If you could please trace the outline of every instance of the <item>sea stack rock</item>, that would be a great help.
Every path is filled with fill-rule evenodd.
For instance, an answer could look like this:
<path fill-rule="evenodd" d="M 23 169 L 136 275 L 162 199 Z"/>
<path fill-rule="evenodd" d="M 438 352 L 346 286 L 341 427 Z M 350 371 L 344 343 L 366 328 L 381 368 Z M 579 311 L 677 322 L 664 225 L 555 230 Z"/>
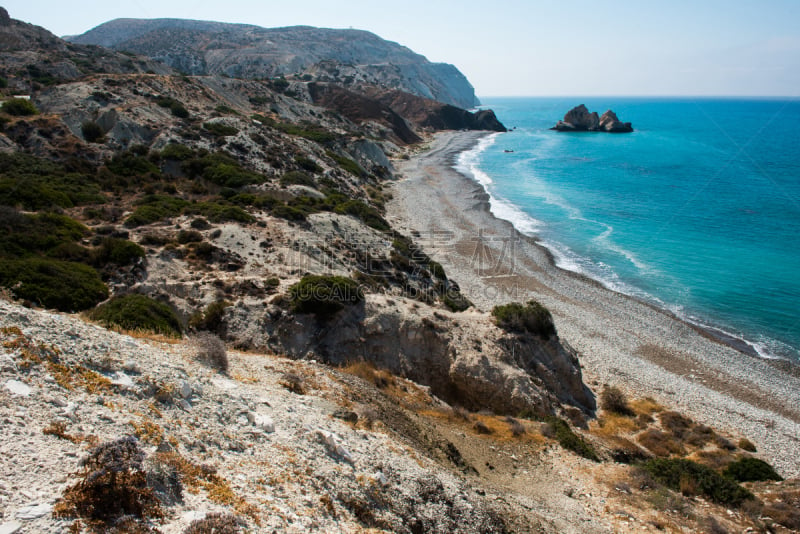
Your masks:
<path fill-rule="evenodd" d="M 613 111 L 609 110 L 599 117 L 597 112 L 589 112 L 585 105 L 581 104 L 567 112 L 563 120 L 559 121 L 551 130 L 570 132 L 585 131 L 615 133 L 623 133 L 632 132 L 633 129 L 630 122 L 621 122 Z"/>

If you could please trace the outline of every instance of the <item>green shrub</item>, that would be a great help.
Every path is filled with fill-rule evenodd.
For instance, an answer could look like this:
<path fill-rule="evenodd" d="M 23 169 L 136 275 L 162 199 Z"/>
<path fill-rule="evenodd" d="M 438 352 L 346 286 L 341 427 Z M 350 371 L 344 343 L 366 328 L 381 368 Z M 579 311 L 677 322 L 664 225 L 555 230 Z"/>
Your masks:
<path fill-rule="evenodd" d="M 185 160 L 182 167 L 184 171 L 191 177 L 201 177 L 223 187 L 236 188 L 251 184 L 263 183 L 265 180 L 263 176 L 243 169 L 236 160 L 223 153 L 212 153 Z"/>
<path fill-rule="evenodd" d="M 0 259 L 0 285 L 9 288 L 15 297 L 36 303 L 41 306 L 67 312 L 81 311 L 92 307 L 107 297 L 108 291 L 96 270 L 84 264 L 35 257 L 19 259 Z"/>
<path fill-rule="evenodd" d="M 123 176 L 128 177 L 145 175 L 149 173 L 158 173 L 159 169 L 142 154 L 137 154 L 133 149 L 114 155 L 110 161 L 106 163 L 106 167 L 113 173 L 119 176 Z"/>
<path fill-rule="evenodd" d="M 472 303 L 458 291 L 448 289 L 442 296 L 442 302 L 451 312 L 462 312 L 472 306 Z"/>
<path fill-rule="evenodd" d="M 8 208 L 1 208 L 0 213 L 0 257 L 19 257 L 34 254 L 46 253 L 65 243 L 73 243 L 78 241 L 88 234 L 88 228 L 66 216 L 53 213 L 24 214 Z"/>
<path fill-rule="evenodd" d="M 232 303 L 222 300 L 210 303 L 203 311 L 194 314 L 190 317 L 188 325 L 195 330 L 210 331 L 223 336 L 225 329 L 225 310 Z"/>
<path fill-rule="evenodd" d="M 296 185 L 301 185 L 311 187 L 315 187 L 315 182 L 312 177 L 304 172 L 298 171 L 291 171 L 286 173 L 281 177 L 280 182 L 281 186 Z"/>
<path fill-rule="evenodd" d="M 100 142 L 104 141 L 104 132 L 102 128 L 96 122 L 90 121 L 86 121 L 81 126 L 81 131 L 83 136 L 86 141 L 91 143 Z"/>
<path fill-rule="evenodd" d="M 17 152 L 0 154 L 0 204 L 10 206 L 19 206 L 24 209 L 33 211 L 57 207 L 66 208 L 93 203 L 103 203 L 105 200 L 101 193 L 95 177 L 67 171 L 61 164 L 26 154 Z"/>
<path fill-rule="evenodd" d="M 173 310 L 167 305 L 141 294 L 129 294 L 115 297 L 91 311 L 89 317 L 107 327 L 116 326 L 126 330 L 141 330 L 153 332 L 172 337 L 181 337 L 182 328 L 181 323 Z"/>
<path fill-rule="evenodd" d="M 194 156 L 194 151 L 187 146 L 176 143 L 170 143 L 163 148 L 160 154 L 163 159 L 182 161 L 188 160 Z"/>
<path fill-rule="evenodd" d="M 215 223 L 230 222 L 251 223 L 256 219 L 240 207 L 228 204 L 221 201 L 216 202 L 199 202 L 187 205 L 183 211 L 187 215 L 197 215 L 202 216 Z"/>
<path fill-rule="evenodd" d="M 498 326 L 506 330 L 517 332 L 530 332 L 546 340 L 556 335 L 556 330 L 550 312 L 538 302 L 531 300 L 527 304 L 513 303 L 495 306 L 492 311 L 492 316 L 496 319 Z"/>
<path fill-rule="evenodd" d="M 177 235 L 177 242 L 181 244 L 195 243 L 203 241 L 203 236 L 199 231 L 193 230 L 180 230 Z"/>
<path fill-rule="evenodd" d="M 326 155 L 332 159 L 342 168 L 355 176 L 360 177 L 365 174 L 364 170 L 353 160 L 329 150 L 330 151 L 326 151 Z"/>
<path fill-rule="evenodd" d="M 125 226 L 132 228 L 156 222 L 168 218 L 180 215 L 184 208 L 189 207 L 189 202 L 180 198 L 164 195 L 148 195 L 138 202 L 138 206 L 125 222 Z"/>
<path fill-rule="evenodd" d="M 728 506 L 738 506 L 747 500 L 755 498 L 750 492 L 733 481 L 721 475 L 711 468 L 686 459 L 677 459 L 655 458 L 642 463 L 642 468 L 656 480 L 674 491 L 679 491 L 684 494 L 704 496 L 717 503 Z"/>
<path fill-rule="evenodd" d="M 0 111 L 15 116 L 29 116 L 38 114 L 39 112 L 33 102 L 27 99 L 21 98 L 12 98 L 5 101 L 0 108 Z"/>
<path fill-rule="evenodd" d="M 236 135 L 239 131 L 238 129 L 232 126 L 224 124 L 220 122 L 207 122 L 203 124 L 203 128 L 213 134 L 220 137 L 231 136 Z"/>
<path fill-rule="evenodd" d="M 349 278 L 338 276 L 310 276 L 303 277 L 301 281 L 290 288 L 290 298 L 294 311 L 298 313 L 312 313 L 323 316 L 331 315 L 344 308 L 345 305 L 353 305 L 363 301 L 364 297 L 363 293 L 357 282 Z"/>
<path fill-rule="evenodd" d="M 779 481 L 784 480 L 777 473 L 771 465 L 764 461 L 757 458 L 748 457 L 744 457 L 733 462 L 727 466 L 723 472 L 724 475 L 739 482 L 762 481 L 772 480 L 773 481 Z"/>
<path fill-rule="evenodd" d="M 140 258 L 145 257 L 145 252 L 143 248 L 135 243 L 124 239 L 110 237 L 102 238 L 100 243 L 92 252 L 92 264 L 96 266 L 101 266 L 111 264 L 123 266 L 132 264 Z"/>
<path fill-rule="evenodd" d="M 170 109 L 171 113 L 175 116 L 179 118 L 189 118 L 189 112 L 181 102 L 173 98 L 169 97 L 161 97 L 156 100 L 157 105 L 161 107 Z"/>
<path fill-rule="evenodd" d="M 291 221 L 298 222 L 306 220 L 306 214 L 301 210 L 292 206 L 282 205 L 278 205 L 271 210 L 271 214 L 276 217 Z"/>
<path fill-rule="evenodd" d="M 295 162 L 304 170 L 313 173 L 320 173 L 323 169 L 313 160 L 305 156 L 301 155 L 295 155 Z"/>
<path fill-rule="evenodd" d="M 349 200 L 336 206 L 334 210 L 337 213 L 351 215 L 356 217 L 370 227 L 380 231 L 389 231 L 391 228 L 386 220 L 380 214 L 376 209 L 359 200 Z"/>
<path fill-rule="evenodd" d="M 433 261 L 429 261 L 428 268 L 433 276 L 441 280 L 448 280 L 444 269 L 440 263 Z"/>
<path fill-rule="evenodd" d="M 571 451 L 587 459 L 598 462 L 599 458 L 596 453 L 593 447 L 581 437 L 574 433 L 566 421 L 554 416 L 551 416 L 546 419 L 547 428 L 545 432 L 552 435 L 559 443 L 563 448 Z"/>

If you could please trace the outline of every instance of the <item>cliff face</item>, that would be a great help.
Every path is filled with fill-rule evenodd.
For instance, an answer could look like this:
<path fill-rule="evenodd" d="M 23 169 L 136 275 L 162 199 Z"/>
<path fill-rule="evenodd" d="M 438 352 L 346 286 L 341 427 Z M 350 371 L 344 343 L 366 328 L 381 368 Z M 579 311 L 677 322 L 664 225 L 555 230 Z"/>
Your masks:
<path fill-rule="evenodd" d="M 405 47 L 365 31 L 327 29 L 302 26 L 268 29 L 255 26 L 175 19 L 140 20 L 136 19 L 118 19 L 99 26 L 81 35 L 66 38 L 75 43 L 100 45 L 148 56 L 186 73 L 194 75 L 222 74 L 246 78 L 264 78 L 307 72 L 321 81 L 371 84 L 390 87 L 463 108 L 470 108 L 478 104 L 473 87 L 454 65 L 434 63 Z"/>

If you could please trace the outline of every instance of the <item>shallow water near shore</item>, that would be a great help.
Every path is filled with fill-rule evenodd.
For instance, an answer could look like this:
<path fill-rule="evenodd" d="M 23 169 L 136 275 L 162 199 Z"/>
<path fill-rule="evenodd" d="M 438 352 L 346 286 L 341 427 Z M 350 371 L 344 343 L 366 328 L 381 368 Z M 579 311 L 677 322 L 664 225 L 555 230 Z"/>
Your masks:
<path fill-rule="evenodd" d="M 476 178 L 491 194 L 492 211 L 526 234 L 535 236 L 554 253 L 558 266 L 585 274 L 615 290 L 640 297 L 695 323 L 720 330 L 748 342 L 760 355 L 800 361 L 800 136 L 800 100 L 576 98 L 497 98 L 483 100 L 513 132 L 488 137 L 458 158 L 457 169 Z M 600 113 L 612 108 L 622 120 L 633 122 L 633 134 L 561 133 L 548 130 L 569 108 L 582 103 Z"/>

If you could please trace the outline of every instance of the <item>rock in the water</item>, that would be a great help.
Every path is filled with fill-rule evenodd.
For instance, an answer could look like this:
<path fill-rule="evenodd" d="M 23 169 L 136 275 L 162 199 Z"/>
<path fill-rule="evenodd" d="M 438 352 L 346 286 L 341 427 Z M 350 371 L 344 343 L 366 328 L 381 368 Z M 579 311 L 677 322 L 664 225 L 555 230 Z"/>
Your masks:
<path fill-rule="evenodd" d="M 8 391 L 17 396 L 29 396 L 32 390 L 29 386 L 22 382 L 13 379 L 7 381 L 4 386 Z"/>
<path fill-rule="evenodd" d="M 567 112 L 563 120 L 559 121 L 551 130 L 572 132 L 577 131 L 596 131 L 612 133 L 625 133 L 634 131 L 630 123 L 620 121 L 615 113 L 609 109 L 599 118 L 597 112 L 589 112 L 585 105 L 581 104 Z"/>

